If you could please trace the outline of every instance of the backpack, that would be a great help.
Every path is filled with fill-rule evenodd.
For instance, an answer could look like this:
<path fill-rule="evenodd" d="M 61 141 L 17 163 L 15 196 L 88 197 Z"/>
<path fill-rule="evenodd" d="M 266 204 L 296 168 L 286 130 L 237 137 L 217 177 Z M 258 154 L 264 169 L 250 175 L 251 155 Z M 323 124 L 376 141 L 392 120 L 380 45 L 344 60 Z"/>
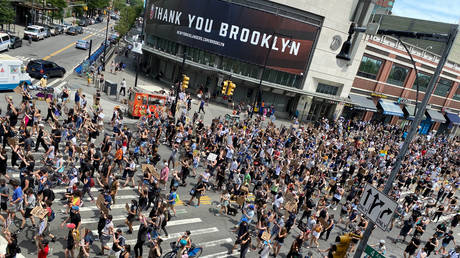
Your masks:
<path fill-rule="evenodd" d="M 52 209 L 51 212 L 51 213 L 48 217 L 48 222 L 52 222 L 55 218 L 55 213 Z"/>
<path fill-rule="evenodd" d="M 90 187 L 94 187 L 95 185 L 95 183 L 94 178 L 91 177 L 89 181 L 89 185 Z"/>
<path fill-rule="evenodd" d="M 180 201 L 179 195 L 177 192 L 176 195 L 175 201 L 176 203 Z"/>

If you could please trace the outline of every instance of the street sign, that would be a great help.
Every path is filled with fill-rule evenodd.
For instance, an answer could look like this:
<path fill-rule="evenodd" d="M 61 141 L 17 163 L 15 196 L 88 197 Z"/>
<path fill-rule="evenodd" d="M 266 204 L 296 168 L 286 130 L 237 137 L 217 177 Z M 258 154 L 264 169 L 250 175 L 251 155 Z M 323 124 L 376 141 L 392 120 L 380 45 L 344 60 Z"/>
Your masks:
<path fill-rule="evenodd" d="M 368 245 L 367 244 L 365 251 L 365 252 L 369 257 L 374 258 L 385 258 L 385 256 L 384 256 L 380 253 Z"/>
<path fill-rule="evenodd" d="M 390 225 L 395 211 L 397 207 L 397 203 L 393 200 L 384 194 L 379 191 L 371 185 L 367 184 L 362 195 L 358 206 L 358 210 L 364 214 L 377 225 L 384 230 L 387 230 L 389 225 Z"/>

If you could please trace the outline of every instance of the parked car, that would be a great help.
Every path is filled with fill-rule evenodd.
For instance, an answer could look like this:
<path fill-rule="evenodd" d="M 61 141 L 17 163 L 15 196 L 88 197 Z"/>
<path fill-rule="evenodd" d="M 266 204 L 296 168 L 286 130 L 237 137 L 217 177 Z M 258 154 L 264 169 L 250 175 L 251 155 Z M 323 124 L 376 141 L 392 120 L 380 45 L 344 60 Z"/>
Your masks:
<path fill-rule="evenodd" d="M 4 51 L 4 50 L 8 51 L 9 50 L 10 42 L 10 36 L 8 34 L 4 33 L 0 33 L 0 51 Z"/>
<path fill-rule="evenodd" d="M 51 29 L 47 26 L 45 27 L 44 27 L 46 34 L 45 38 L 46 37 L 47 38 L 52 36 L 52 34 Z"/>
<path fill-rule="evenodd" d="M 78 25 L 84 27 L 88 26 L 89 24 L 89 20 L 86 18 L 82 18 L 78 21 Z"/>
<path fill-rule="evenodd" d="M 82 34 L 83 32 L 83 27 L 79 26 L 75 26 L 75 28 L 78 34 Z"/>
<path fill-rule="evenodd" d="M 72 28 L 72 24 L 64 22 L 62 25 L 65 33 L 66 31 L 67 33 L 67 31 L 71 26 Z"/>
<path fill-rule="evenodd" d="M 76 28 L 74 27 L 69 27 L 67 31 L 66 30 L 66 34 L 70 35 L 74 35 L 73 36 L 78 34 L 78 32 Z"/>
<path fill-rule="evenodd" d="M 52 36 L 55 36 L 59 34 L 59 32 L 56 25 L 49 25 L 49 28 Z"/>
<path fill-rule="evenodd" d="M 12 35 L 10 35 L 10 46 L 8 46 L 12 49 L 14 49 L 22 46 L 22 39 L 20 37 Z"/>
<path fill-rule="evenodd" d="M 44 76 L 45 74 L 48 78 L 53 77 L 62 77 L 64 76 L 66 72 L 65 68 L 62 67 L 53 62 L 40 59 L 36 60 L 31 60 L 27 65 L 26 72 L 32 77 L 36 78 L 40 78 Z"/>
<path fill-rule="evenodd" d="M 95 19 L 96 23 L 100 23 L 104 21 L 104 17 L 102 15 L 100 16 L 99 16 Z"/>
<path fill-rule="evenodd" d="M 78 40 L 76 43 L 75 47 L 79 49 L 83 49 L 85 50 L 89 49 L 90 45 L 90 42 L 85 40 Z"/>
<path fill-rule="evenodd" d="M 65 26 L 61 25 L 56 24 L 58 25 L 53 25 L 55 29 L 56 35 L 63 34 L 64 32 L 64 27 Z"/>
<path fill-rule="evenodd" d="M 36 25 L 30 25 L 32 26 L 27 26 L 24 31 L 24 39 L 28 39 L 29 37 L 34 40 L 38 40 L 43 39 L 46 37 L 47 32 L 46 32 L 44 27 Z"/>

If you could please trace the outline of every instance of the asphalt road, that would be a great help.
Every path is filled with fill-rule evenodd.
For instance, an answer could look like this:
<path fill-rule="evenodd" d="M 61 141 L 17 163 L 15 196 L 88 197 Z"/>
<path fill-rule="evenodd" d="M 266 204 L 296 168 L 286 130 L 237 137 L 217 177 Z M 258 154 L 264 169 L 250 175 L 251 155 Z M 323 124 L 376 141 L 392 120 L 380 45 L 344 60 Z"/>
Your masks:
<path fill-rule="evenodd" d="M 219 193 L 209 191 L 202 198 L 202 207 L 184 206 L 181 202 L 177 206 L 177 215 L 169 223 L 167 229 L 170 237 L 166 238 L 161 232 L 165 241 L 162 245 L 164 254 L 169 250 L 169 242 L 176 238 L 186 230 L 191 230 L 193 242 L 204 247 L 203 257 L 226 257 L 229 249 L 233 244 L 236 236 L 230 230 L 240 219 L 241 213 L 234 217 L 220 216 L 215 216 L 217 209 L 216 202 L 219 198 Z M 87 51 L 76 49 L 73 44 L 79 39 L 93 39 L 93 46 L 98 46 L 104 41 L 105 23 L 88 26 L 83 34 L 77 36 L 61 35 L 36 42 L 29 46 L 25 40 L 21 48 L 10 50 L 9 55 L 15 56 L 25 61 L 40 58 L 45 58 L 65 67 L 68 72 L 66 76 L 72 74 L 72 69 L 88 55 Z M 50 257 L 64 257 L 65 240 L 67 229 L 61 229 L 59 225 L 66 217 L 61 211 L 63 204 L 59 200 L 65 191 L 64 187 L 55 187 L 56 199 L 53 208 L 57 216 L 51 225 L 51 232 L 57 236 L 57 242 L 49 244 L 52 250 Z M 132 199 L 137 199 L 137 192 L 131 188 L 124 188 L 119 191 L 119 195 L 111 213 L 115 217 L 114 226 L 123 228 L 125 233 L 124 220 L 127 214 L 124 205 Z M 395 228 L 392 232 L 384 232 L 379 229 L 375 229 L 369 244 L 375 244 L 381 239 L 386 239 L 387 257 L 401 257 L 406 244 L 394 244 L 390 241 L 399 234 L 399 228 Z M 81 211 L 82 219 L 82 227 L 96 230 L 99 211 L 94 204 L 89 201 L 86 196 L 86 201 Z M 22 254 L 27 257 L 36 257 L 36 248 L 32 241 L 34 230 L 27 228 L 19 234 L 19 244 L 22 249 Z M 342 231 L 342 226 L 338 224 L 331 234 L 329 241 L 319 240 L 321 250 L 327 248 Z M 299 233 L 298 229 L 294 227 L 281 250 L 281 257 L 285 257 L 294 237 Z M 188 192 L 197 179 L 189 178 L 187 187 L 178 190 L 181 200 L 186 200 L 190 197 Z M 159 151 L 162 158 L 169 158 L 170 149 L 161 145 Z M 132 247 L 136 242 L 137 231 L 135 226 L 134 233 L 130 235 L 125 235 Z M 49 80 L 49 86 L 57 86 L 63 83 L 64 78 L 54 78 Z M 425 240 L 434 233 L 434 222 L 428 228 L 421 240 Z M 99 251 L 100 242 L 96 241 L 92 246 L 91 258 Z M 313 257 L 322 257 L 316 249 L 305 249 L 304 255 L 309 251 L 313 252 Z M 207 110 L 207 114 L 220 115 L 210 104 Z M 43 152 L 41 148 L 38 153 L 33 153 L 36 160 L 42 159 Z M 19 178 L 18 169 L 12 169 L 8 172 L 14 177 Z M 46 115 L 46 108 L 45 103 L 40 103 L 41 112 Z M 257 251 L 251 251 L 246 257 L 258 257 Z M 339 209 L 335 211 L 330 208 L 329 212 L 339 218 Z M 11 91 L 6 93 L 0 93 L 0 100 L 4 99 L 2 95 L 12 95 Z M 15 104 L 20 102 L 19 96 L 14 96 Z M 5 101 L 0 101 L 0 107 L 4 109 Z M 147 257 L 147 247 L 144 247 L 144 257 Z M 460 237 L 458 229 L 453 236 Z M 448 220 L 450 216 L 445 216 L 440 220 Z M 11 230 L 17 229 L 16 225 L 12 225 Z M 96 187 L 92 195 L 97 196 Z M 193 104 L 192 109 L 199 108 Z M 9 159 L 12 155 L 8 150 Z M 136 175 L 142 175 L 139 170 Z M 136 221 L 134 226 L 140 225 Z"/>
<path fill-rule="evenodd" d="M 93 40 L 92 47 L 92 51 L 95 51 L 103 42 L 105 38 L 106 22 L 95 24 L 84 27 L 84 33 L 73 36 L 65 34 L 54 36 L 38 41 L 32 41 L 32 45 L 28 45 L 28 41 L 24 40 L 21 48 L 11 49 L 6 54 L 16 57 L 24 61 L 25 65 L 29 60 L 42 59 L 52 61 L 65 68 L 67 72 L 64 78 L 73 72 L 72 70 L 86 58 L 88 57 L 88 51 L 75 48 L 75 43 L 81 39 L 88 40 Z M 58 84 L 63 78 L 50 78 L 48 81 L 48 85 Z M 112 21 L 109 26 L 115 26 Z M 37 80 L 33 78 L 33 83 L 37 82 Z M 109 28 L 109 36 L 111 31 Z"/>

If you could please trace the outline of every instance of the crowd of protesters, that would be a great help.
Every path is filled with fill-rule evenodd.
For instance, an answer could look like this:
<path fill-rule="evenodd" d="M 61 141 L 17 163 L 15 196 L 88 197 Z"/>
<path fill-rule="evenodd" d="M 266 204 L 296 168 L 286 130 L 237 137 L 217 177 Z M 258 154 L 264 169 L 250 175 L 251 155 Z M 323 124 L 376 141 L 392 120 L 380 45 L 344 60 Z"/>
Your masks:
<path fill-rule="evenodd" d="M 187 95 L 180 92 L 176 120 L 166 108 L 163 112 L 152 114 L 147 109 L 136 125 L 124 125 L 123 112 L 116 106 L 109 123 L 104 123 L 104 112 L 98 103 L 88 107 L 83 94 L 65 89 L 58 98 L 49 101 L 46 118 L 31 98 L 28 89 L 24 89 L 22 103 L 13 103 L 12 98 L 6 98 L 8 108 L 1 118 L 0 135 L 3 145 L 0 152 L 0 174 L 1 220 L 8 245 L 5 257 L 14 257 L 20 250 L 16 237 L 26 226 L 36 230 L 32 239 L 36 244 L 38 257 L 47 257 L 49 246 L 56 238 L 50 230 L 50 223 L 55 223 L 55 210 L 60 208 L 59 200 L 64 204 L 63 212 L 69 215 L 59 226 L 68 229 L 65 248 L 65 257 L 91 257 L 95 255 L 90 247 L 98 239 L 100 246 L 98 255 L 117 257 L 143 257 L 143 246 L 149 245 L 148 257 L 160 257 L 163 253 L 161 246 L 161 230 L 167 237 L 166 224 L 176 214 L 175 205 L 178 200 L 177 190 L 191 183 L 190 200 L 185 204 L 200 207 L 200 199 L 208 190 L 221 193 L 220 210 L 214 215 L 227 216 L 236 215 L 242 217 L 234 228 L 236 240 L 230 253 L 239 247 L 239 256 L 244 258 L 249 250 L 257 250 L 260 257 L 284 255 L 288 257 L 312 257 L 311 249 L 319 248 L 319 241 L 327 241 L 331 246 L 319 251 L 326 257 L 333 257 L 338 252 L 337 241 L 330 233 L 336 227 L 355 236 L 347 253 L 353 253 L 369 222 L 356 208 L 365 185 L 370 184 L 382 190 L 404 138 L 404 130 L 396 126 L 339 119 L 335 122 L 324 119 L 310 123 L 277 127 L 261 113 L 253 115 L 250 107 L 238 118 L 220 116 L 207 125 L 200 119 L 198 113 L 191 113 Z M 459 257 L 460 248 L 455 246 L 454 231 L 459 221 L 457 191 L 460 183 L 459 170 L 459 140 L 430 134 L 415 137 L 403 162 L 390 196 L 399 202 L 392 228 L 399 231 L 399 236 L 390 236 L 391 240 L 408 246 L 399 257 L 424 257 L 437 254 Z M 127 204 L 126 233 L 112 223 L 111 207 L 116 203 L 118 190 L 124 187 L 135 187 L 139 197 Z M 83 197 L 87 194 L 101 211 L 97 228 L 98 236 L 93 236 L 91 230 L 82 227 L 80 209 L 84 204 Z M 176 251 L 184 258 L 191 244 L 189 231 L 176 241 L 181 247 Z M 137 241 L 133 247 L 127 244 L 124 234 L 134 234 L 133 224 L 138 224 Z M 63 196 L 53 193 L 55 185 L 64 185 L 67 189 Z M 170 148 L 170 154 L 161 157 L 158 151 L 160 144 Z M 383 239 L 374 247 L 384 255 L 387 250 Z M 32 216 L 35 206 L 47 211 L 44 216 Z M 428 225 L 436 225 L 434 235 L 424 233 Z M 170 93 L 167 106 L 174 102 L 174 93 Z M 100 190 L 98 196 L 91 195 L 93 186 Z M 19 179 L 13 179 L 12 171 L 20 171 Z M 200 111 L 204 112 L 205 100 L 200 100 Z M 290 243 L 284 240 L 291 234 L 295 239 Z M 144 164 L 153 165 L 146 169 L 139 169 Z"/>

